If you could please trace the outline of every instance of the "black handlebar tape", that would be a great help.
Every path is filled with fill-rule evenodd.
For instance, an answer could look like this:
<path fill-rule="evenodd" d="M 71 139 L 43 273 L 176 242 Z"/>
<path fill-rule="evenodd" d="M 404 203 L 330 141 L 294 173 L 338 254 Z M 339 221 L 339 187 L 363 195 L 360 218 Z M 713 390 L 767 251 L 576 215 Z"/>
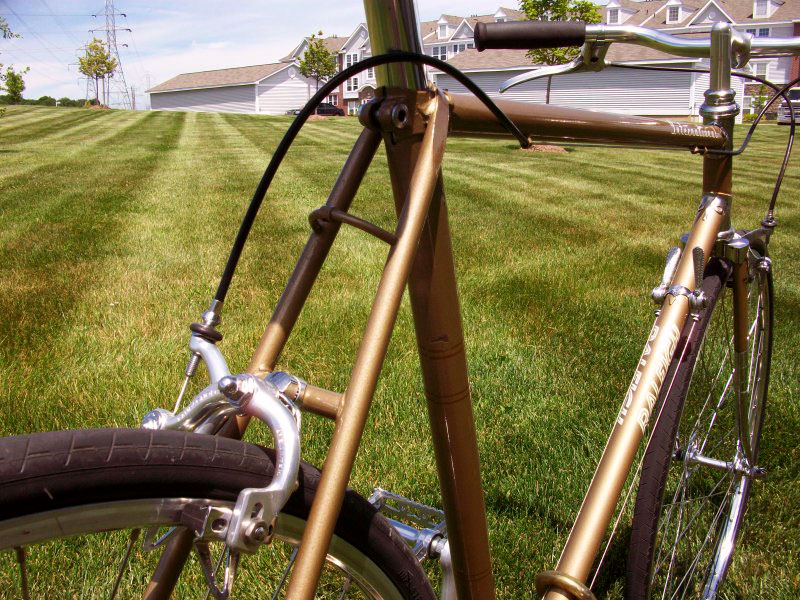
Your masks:
<path fill-rule="evenodd" d="M 578 21 L 515 21 L 496 23 L 477 23 L 474 34 L 476 48 L 479 52 L 488 49 L 530 49 L 572 47 L 584 45 L 586 24 Z"/>

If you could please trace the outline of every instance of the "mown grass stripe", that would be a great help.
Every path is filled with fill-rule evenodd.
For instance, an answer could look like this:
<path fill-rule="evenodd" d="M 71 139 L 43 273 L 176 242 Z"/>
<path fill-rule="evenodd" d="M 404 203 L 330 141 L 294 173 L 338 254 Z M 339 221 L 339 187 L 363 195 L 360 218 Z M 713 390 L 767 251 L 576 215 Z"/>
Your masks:
<path fill-rule="evenodd" d="M 699 198 L 699 157 L 681 153 L 577 147 L 565 155 L 523 154 L 508 141 L 449 140 L 444 171 L 499 598 L 517 599 L 532 590 L 534 573 L 553 567 L 603 446 L 653 318 L 649 292 L 661 276 L 665 251 L 692 221 Z M 102 131 L 118 127 L 109 137 L 84 124 L 50 137 L 47 150 L 27 141 L 0 171 L 23 173 L 0 182 L 0 232 L 11 231 L 0 269 L 5 285 L 0 304 L 0 380 L 14 402 L 0 416 L 3 433 L 64 426 L 135 425 L 143 412 L 159 405 L 171 408 L 185 366 L 187 327 L 207 307 L 240 219 L 269 158 L 291 119 L 287 117 L 164 113 L 141 120 L 115 110 L 104 114 Z M 776 285 L 776 335 L 770 399 L 762 455 L 771 475 L 755 489 L 728 584 L 731 596 L 793 597 L 800 565 L 800 540 L 797 523 L 800 407 L 795 400 L 800 367 L 800 223 L 796 160 L 792 161 L 778 208 L 779 226 L 771 242 Z M 264 205 L 223 312 L 223 350 L 234 371 L 243 370 L 308 233 L 307 213 L 323 201 L 360 129 L 354 118 L 312 122 L 290 152 Z M 426 503 L 440 503 L 411 319 L 405 298 L 350 484 L 367 495 L 377 483 Z M 361 232 L 344 226 L 279 366 L 335 391 L 344 390 L 388 248 Z M 765 126 L 750 154 L 736 160 L 734 211 L 741 226 L 761 220 L 785 139 L 785 129 Z M 392 230 L 396 218 L 381 148 L 353 205 L 352 212 Z M 320 464 L 332 429 L 326 421 L 304 418 L 304 459 Z M 623 596 L 625 525 L 599 593 L 611 599 Z M 246 561 L 236 596 L 256 598 L 269 558 L 263 552 Z M 113 163 L 114 193 L 107 195 L 97 182 Z M 198 574 L 189 572 L 177 596 L 190 597 Z M 0 571 L 0 586 L 17 585 L 17 570 Z M 94 581 L 103 569 L 91 569 L 85 589 L 106 589 Z M 131 578 L 147 580 L 148 566 L 132 567 Z M 254 427 L 249 439 L 269 444 L 268 435 Z M 9 295 L 27 306 L 3 311 Z M 32 344 L 15 341 L 16 327 Z"/>
<path fill-rule="evenodd" d="M 44 172 L 61 164 L 70 164 L 91 147 L 113 142 L 116 137 L 139 127 L 140 123 L 152 117 L 152 113 L 140 112 L 138 113 L 123 113 L 116 117 L 112 112 L 108 118 L 105 113 L 71 131 L 69 136 L 55 134 L 47 147 L 43 147 L 35 139 L 20 145 L 15 150 L 9 150 L 8 158 L 0 165 L 0 190 L 4 184 L 3 181 L 24 176 L 35 176 L 35 172 Z"/>

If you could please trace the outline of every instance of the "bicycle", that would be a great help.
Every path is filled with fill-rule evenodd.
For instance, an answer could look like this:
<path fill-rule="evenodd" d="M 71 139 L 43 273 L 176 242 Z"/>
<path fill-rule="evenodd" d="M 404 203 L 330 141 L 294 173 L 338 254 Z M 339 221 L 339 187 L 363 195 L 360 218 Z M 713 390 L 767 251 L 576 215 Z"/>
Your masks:
<path fill-rule="evenodd" d="M 426 87 L 419 63 L 432 64 L 471 85 L 449 65 L 415 52 L 413 3 L 365 1 L 374 55 L 328 82 L 295 120 L 259 185 L 212 304 L 192 330 L 189 362 L 179 404 L 201 361 L 208 369 L 211 383 L 181 411 L 153 410 L 140 429 L 44 433 L 2 440 L 1 548 L 16 548 L 24 596 L 28 594 L 25 545 L 74 534 L 133 528 L 112 594 L 123 579 L 128 557 L 142 532 L 147 549 L 167 545 L 144 597 L 168 597 L 192 548 L 196 548 L 210 593 L 221 599 L 229 595 L 240 554 L 255 552 L 267 544 L 288 567 L 276 573 L 279 591 L 293 568 L 286 597 L 312 598 L 325 560 L 333 567 L 322 584 L 325 591 L 346 592 L 354 582 L 369 597 L 432 597 L 433 591 L 417 560 L 425 556 L 439 558 L 444 569 L 442 597 L 487 598 L 494 594 L 481 483 L 454 272 L 440 170 L 447 134 L 492 135 L 509 132 L 524 146 L 535 135 L 549 139 L 683 148 L 704 156 L 704 197 L 683 250 L 671 250 L 661 283 L 654 292 L 659 312 L 597 471 L 556 570 L 539 575 L 536 588 L 547 597 L 593 597 L 586 581 L 607 531 L 642 438 L 650 426 L 633 526 L 629 595 L 639 598 L 675 582 L 677 590 L 714 597 L 727 571 L 752 480 L 764 475 L 756 459 L 768 381 L 772 332 L 772 282 L 767 246 L 774 227 L 774 200 L 762 225 L 747 232 L 735 232 L 730 222 L 732 127 L 737 108 L 730 90 L 731 62 L 742 68 L 750 54 L 800 53 L 800 38 L 755 40 L 717 25 L 710 41 L 682 40 L 636 28 L 512 23 L 483 30 L 480 43 L 487 47 L 545 44 L 583 45 L 582 57 L 561 70 L 600 69 L 610 41 L 639 42 L 693 56 L 711 54 L 713 78 L 702 125 L 628 117 L 624 121 L 599 113 L 491 101 L 472 85 L 478 101 Z M 245 375 L 232 376 L 218 346 L 221 308 L 248 233 L 272 177 L 296 133 L 333 85 L 371 66 L 388 87 L 361 111 L 364 129 L 325 206 L 309 215 L 313 232 Z M 438 511 L 379 490 L 369 502 L 345 489 L 406 282 L 410 290 L 446 519 Z M 346 393 L 330 392 L 274 368 L 341 224 L 353 226 L 392 246 Z M 382 140 L 387 149 L 399 224 L 394 234 L 347 212 L 363 175 Z M 336 428 L 323 474 L 300 461 L 300 410 L 334 419 Z M 711 506 L 700 532 L 661 534 L 660 523 L 673 526 L 671 505 L 686 506 L 689 493 L 725 488 L 724 501 Z M 268 424 L 276 441 L 274 453 L 237 441 L 252 416 Z M 676 563 L 693 575 L 705 549 L 710 551 L 701 577 L 674 581 Z M 680 543 L 667 548 L 665 562 L 653 543 L 674 537 L 690 545 L 688 559 Z M 381 518 L 377 506 L 392 516 L 412 519 L 414 527 Z M 226 548 L 215 566 L 208 546 L 214 541 Z M 703 401 L 719 391 L 721 399 L 709 414 Z M 683 418 L 698 401 L 701 409 L 696 419 Z M 663 498 L 665 487 L 673 493 L 662 518 Z M 712 375 L 698 390 L 697 371 Z M 276 550 L 280 539 L 300 549 Z"/>

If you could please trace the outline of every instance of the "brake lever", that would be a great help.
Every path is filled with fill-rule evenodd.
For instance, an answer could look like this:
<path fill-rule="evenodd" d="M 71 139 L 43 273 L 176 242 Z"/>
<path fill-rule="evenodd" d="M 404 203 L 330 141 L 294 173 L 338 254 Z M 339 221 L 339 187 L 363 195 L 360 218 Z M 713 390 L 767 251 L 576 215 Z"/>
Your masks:
<path fill-rule="evenodd" d="M 499 90 L 502 94 L 509 89 L 520 84 L 545 77 L 588 71 L 602 71 L 608 64 L 604 61 L 610 42 L 595 42 L 586 42 L 582 47 L 581 53 L 574 59 L 568 63 L 538 68 L 514 77 L 504 82 Z"/>

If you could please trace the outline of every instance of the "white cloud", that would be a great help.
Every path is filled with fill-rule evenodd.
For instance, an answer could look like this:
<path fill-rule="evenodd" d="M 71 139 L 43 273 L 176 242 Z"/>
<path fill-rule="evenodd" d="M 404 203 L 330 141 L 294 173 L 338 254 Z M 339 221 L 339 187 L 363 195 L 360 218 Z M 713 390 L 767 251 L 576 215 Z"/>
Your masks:
<path fill-rule="evenodd" d="M 134 85 L 141 94 L 149 81 L 152 87 L 180 73 L 275 62 L 287 54 L 306 36 L 321 30 L 327 35 L 349 36 L 364 18 L 363 0 L 240 0 L 222 3 L 217 0 L 174 0 L 168 5 L 159 0 L 115 0 L 116 9 L 127 14 L 127 18 L 117 20 L 117 27 L 131 27 L 132 33 L 120 31 L 117 35 L 121 60 L 128 85 Z M 26 27 L 10 14 L 8 21 L 24 38 L 17 40 L 0 40 L 0 63 L 30 65 L 25 96 L 35 98 L 41 95 L 83 97 L 86 83 L 80 83 L 76 65 L 78 52 L 76 42 L 88 41 L 91 36 L 87 29 L 101 27 L 100 19 L 91 17 L 98 9 L 98 0 L 74 0 L 48 3 L 59 16 L 58 20 L 27 0 L 2 0 L 23 17 Z M 518 2 L 489 2 L 485 0 L 417 0 L 421 20 L 433 20 L 443 13 L 467 16 L 473 14 L 492 14 L 502 5 L 516 9 Z M 26 16 L 41 10 L 41 16 Z"/>

